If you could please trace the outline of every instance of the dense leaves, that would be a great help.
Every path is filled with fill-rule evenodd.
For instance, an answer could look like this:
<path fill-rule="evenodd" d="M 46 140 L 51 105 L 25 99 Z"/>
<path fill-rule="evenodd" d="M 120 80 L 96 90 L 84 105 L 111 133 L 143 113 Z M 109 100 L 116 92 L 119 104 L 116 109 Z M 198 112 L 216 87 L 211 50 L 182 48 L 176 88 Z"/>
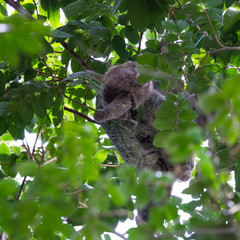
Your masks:
<path fill-rule="evenodd" d="M 240 227 L 240 100 L 239 53 L 240 33 L 239 29 L 240 3 L 233 0 L 177 0 L 55 0 L 25 1 L 1 0 L 0 5 L 0 239 L 94 239 L 239 239 Z M 134 168 L 124 165 L 122 158 L 112 145 L 101 127 L 93 120 L 95 95 L 103 90 L 100 79 L 110 66 L 128 61 L 138 61 L 138 81 L 142 84 L 154 79 L 154 86 L 166 96 L 166 100 L 156 112 L 156 119 L 153 125 L 159 131 L 154 138 L 154 146 L 166 148 L 173 163 L 181 164 L 194 154 L 196 164 L 189 185 L 179 198 L 174 191 L 169 200 L 165 201 L 174 180 L 172 174 L 155 173 L 147 171 L 137 172 Z M 134 220 L 135 210 L 154 203 L 147 223 L 135 224 Z M 126 220 L 123 230 L 119 230 L 120 223 Z M 140 121 L 144 107 L 138 109 Z"/>

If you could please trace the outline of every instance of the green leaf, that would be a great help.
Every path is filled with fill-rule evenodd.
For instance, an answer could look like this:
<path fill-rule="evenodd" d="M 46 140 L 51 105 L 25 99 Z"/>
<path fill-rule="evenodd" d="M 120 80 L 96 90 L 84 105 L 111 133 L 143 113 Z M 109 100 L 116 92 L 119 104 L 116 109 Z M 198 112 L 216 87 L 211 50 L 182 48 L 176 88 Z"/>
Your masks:
<path fill-rule="evenodd" d="M 5 178 L 1 181 L 0 182 L 0 196 L 3 197 L 7 197 L 16 193 L 17 189 L 17 182 L 13 180 L 6 178 Z"/>
<path fill-rule="evenodd" d="M 151 10 L 147 1 L 141 1 L 141 3 L 140 4 L 138 0 L 131 0 L 130 2 L 129 0 L 128 11 L 128 17 L 130 20 L 131 24 L 136 30 L 141 32 L 145 30 L 147 28 L 151 21 Z"/>
<path fill-rule="evenodd" d="M 42 106 L 43 104 L 44 108 L 49 109 L 52 107 L 53 103 L 53 98 L 52 94 L 48 91 L 42 91 L 39 96 L 39 99 Z"/>
<path fill-rule="evenodd" d="M 113 4 L 112 11 L 111 12 L 113 15 L 119 10 L 121 6 L 124 1 L 125 0 L 115 0 Z"/>
<path fill-rule="evenodd" d="M 9 115 L 6 110 L 7 105 L 8 107 L 9 102 L 0 102 L 0 117 L 5 117 Z"/>
<path fill-rule="evenodd" d="M 125 35 L 130 42 L 134 44 L 137 44 L 139 40 L 139 35 L 137 31 L 131 26 L 126 26 L 125 29 Z"/>
<path fill-rule="evenodd" d="M 128 53 L 125 48 L 126 48 L 126 45 L 124 40 L 121 36 L 117 35 L 112 39 L 112 45 L 114 49 L 121 59 L 126 60 L 128 56 Z"/>
<path fill-rule="evenodd" d="M 186 29 L 188 25 L 186 21 L 180 19 L 180 20 L 177 21 L 177 27 L 178 25 L 179 32 L 181 32 Z"/>
<path fill-rule="evenodd" d="M 5 94 L 5 87 L 6 83 L 4 77 L 4 75 L 1 71 L 0 74 L 0 98 L 2 98 Z"/>
<path fill-rule="evenodd" d="M 220 93 L 216 93 L 209 95 L 210 94 L 206 94 L 202 95 L 199 101 L 201 108 L 205 113 L 211 113 L 216 110 L 220 108 L 223 109 L 221 108 L 225 107 L 225 100 L 222 94 Z"/>
<path fill-rule="evenodd" d="M 111 37 L 111 33 L 109 29 L 105 27 L 93 26 L 95 27 L 91 27 L 88 31 L 91 36 L 95 38 L 102 39 L 100 38 L 109 39 Z"/>
<path fill-rule="evenodd" d="M 138 208 L 142 208 L 146 206 L 148 203 L 150 198 L 149 195 L 149 190 L 147 186 L 148 185 L 143 184 L 139 184 L 136 189 L 136 205 Z"/>
<path fill-rule="evenodd" d="M 118 23 L 122 25 L 127 25 L 129 21 L 128 16 L 127 18 L 127 14 L 123 14 L 119 16 L 118 19 Z"/>
<path fill-rule="evenodd" d="M 28 99 L 24 101 L 20 101 L 18 106 L 17 110 L 21 116 L 24 121 L 28 122 L 32 120 L 33 116 L 33 110 L 31 105 Z"/>
<path fill-rule="evenodd" d="M 143 228 L 139 227 L 137 228 L 133 228 L 129 229 L 127 233 L 128 233 L 129 237 L 128 236 L 128 240 L 144 240 L 149 239 L 149 235 L 146 231 L 145 232 Z"/>
<path fill-rule="evenodd" d="M 240 192 L 240 164 L 238 160 L 234 170 L 235 175 L 236 189 L 237 192 Z"/>
<path fill-rule="evenodd" d="M 94 162 L 98 163 L 102 163 L 106 160 L 107 156 L 107 151 L 103 149 L 99 150 L 96 154 L 93 159 L 94 161 Z"/>
<path fill-rule="evenodd" d="M 9 127 L 8 129 L 10 133 L 14 139 L 23 139 L 24 137 L 24 129 L 23 127 L 19 127 L 14 124 L 16 123 L 11 122 L 9 123 Z"/>
<path fill-rule="evenodd" d="M 7 11 L 5 7 L 4 7 L 2 3 L 0 5 L 0 12 L 3 16 L 7 16 Z"/>
<path fill-rule="evenodd" d="M 223 38 L 225 37 L 229 37 L 227 35 L 231 33 L 237 31 L 235 30 L 239 29 L 240 13 L 239 9 L 230 7 L 232 8 L 228 8 L 224 14 L 223 23 L 223 28 L 221 32 L 222 32 Z"/>
<path fill-rule="evenodd" d="M 57 126 L 62 122 L 63 116 L 63 105 L 62 98 L 58 96 L 55 100 L 53 104 L 52 112 L 53 118 L 53 122 L 55 126 Z"/>
<path fill-rule="evenodd" d="M 179 113 L 179 120 L 183 122 L 192 121 L 197 118 L 198 115 L 197 114 L 194 110 L 190 109 L 182 111 Z"/>
<path fill-rule="evenodd" d="M 9 159 L 10 153 L 10 149 L 7 144 L 3 143 L 1 143 L 0 146 L 0 164 L 1 162 L 5 162 Z"/>
<path fill-rule="evenodd" d="M 148 49 L 151 49 L 155 51 L 153 52 L 157 52 L 156 53 L 160 51 L 160 42 L 157 40 L 152 39 L 147 41 L 146 40 L 146 45 Z"/>
<path fill-rule="evenodd" d="M 179 27 L 178 29 L 177 23 L 176 25 L 174 21 L 163 21 L 162 24 L 163 27 L 171 32 L 176 33 L 180 32 L 179 31 Z"/>
<path fill-rule="evenodd" d="M 153 195 L 153 199 L 156 203 L 160 203 L 165 199 L 166 199 L 168 193 L 167 192 L 167 188 L 164 186 L 157 186 L 154 190 Z"/>
<path fill-rule="evenodd" d="M 47 116 L 47 112 L 45 106 L 41 104 L 40 97 L 36 95 L 34 95 L 30 98 L 30 102 L 34 113 L 41 118 L 43 118 Z"/>
<path fill-rule="evenodd" d="M 64 39 L 73 37 L 74 36 L 70 34 L 57 29 L 55 29 L 55 30 L 51 32 L 51 36 L 54 38 L 57 38 Z"/>
<path fill-rule="evenodd" d="M 124 198 L 120 190 L 117 186 L 111 185 L 108 188 L 108 194 L 112 195 L 111 196 L 111 198 L 113 202 L 116 206 L 123 206 L 125 202 L 124 199 Z"/>
<path fill-rule="evenodd" d="M 157 60 L 156 56 L 152 53 L 146 53 L 138 55 L 137 60 L 137 62 L 141 65 L 148 65 L 154 68 L 155 66 L 156 68 Z"/>
<path fill-rule="evenodd" d="M 224 1 L 226 5 L 226 8 L 228 8 L 235 2 L 237 1 L 234 0 L 226 0 Z"/>
<path fill-rule="evenodd" d="M 4 118 L 0 118 L 0 136 L 6 132 L 8 128 L 9 122 L 8 124 L 8 120 Z"/>

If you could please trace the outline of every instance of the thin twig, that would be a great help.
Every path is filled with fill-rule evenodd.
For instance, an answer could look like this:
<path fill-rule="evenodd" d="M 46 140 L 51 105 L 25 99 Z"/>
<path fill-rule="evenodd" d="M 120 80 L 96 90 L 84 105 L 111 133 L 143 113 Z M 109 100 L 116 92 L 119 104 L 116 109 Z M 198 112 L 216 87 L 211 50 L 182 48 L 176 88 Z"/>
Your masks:
<path fill-rule="evenodd" d="M 87 192 L 91 190 L 92 189 L 88 189 L 86 190 L 77 190 L 73 192 L 67 192 L 61 193 L 64 195 L 73 195 L 83 192 Z"/>
<path fill-rule="evenodd" d="M 39 16 L 39 14 L 36 1 L 34 0 L 33 0 L 34 6 L 35 4 L 36 11 L 36 15 Z"/>
<path fill-rule="evenodd" d="M 86 70 L 92 70 L 92 68 L 88 66 L 89 65 L 85 62 L 84 61 L 81 57 L 80 59 L 80 55 L 79 57 L 73 50 L 68 49 L 68 46 L 66 42 L 61 42 L 61 44 L 67 52 L 71 54 L 84 68 Z"/>
<path fill-rule="evenodd" d="M 200 55 L 205 54 L 213 54 L 225 51 L 240 51 L 240 47 L 225 47 L 223 48 L 215 49 L 208 51 L 196 53 L 197 52 L 193 53 L 186 53 L 176 54 L 179 55 L 189 55 L 196 54 Z"/>
<path fill-rule="evenodd" d="M 76 111 L 77 110 L 71 109 L 69 108 L 64 106 L 64 110 L 65 110 L 72 113 L 77 115 L 85 119 L 90 122 L 97 124 L 99 124 L 99 123 L 85 115 L 80 112 Z"/>
<path fill-rule="evenodd" d="M 57 162 L 58 158 L 57 160 L 57 157 L 54 158 L 49 160 L 42 164 L 41 166 L 44 166 L 51 163 L 56 162 Z"/>
<path fill-rule="evenodd" d="M 88 64 L 91 59 L 92 56 L 97 47 L 104 41 L 104 38 L 103 38 L 95 45 L 93 45 L 94 47 L 91 53 L 88 58 L 87 63 Z M 110 33 L 111 32 L 115 29 L 118 24 L 119 23 L 114 23 L 114 27 L 113 25 L 112 29 L 110 29 Z"/>
<path fill-rule="evenodd" d="M 179 7 L 172 7 L 177 10 L 181 10 L 182 8 L 182 4 L 178 1 L 180 0 L 176 0 L 176 1 L 179 5 Z"/>
<path fill-rule="evenodd" d="M 40 74 L 41 74 L 51 77 L 59 79 L 56 81 L 59 81 L 64 80 L 59 77 L 46 73 L 32 67 L 31 68 L 31 69 L 39 73 Z"/>
<path fill-rule="evenodd" d="M 24 186 L 27 176 L 26 175 L 23 179 L 22 183 L 19 190 L 14 202 L 16 205 L 16 203 L 19 199 Z"/>
<path fill-rule="evenodd" d="M 43 57 L 39 58 L 41 59 L 49 72 L 50 76 L 54 79 L 52 80 L 55 80 L 55 78 L 50 68 L 47 64 L 44 58 Z"/>
<path fill-rule="evenodd" d="M 216 33 L 212 22 L 206 8 L 205 7 L 203 3 L 201 3 L 201 7 L 202 5 L 203 10 L 205 13 L 207 17 L 213 32 L 215 38 L 218 44 L 223 48 L 225 48 L 225 47 L 220 41 L 218 38 Z"/>
<path fill-rule="evenodd" d="M 118 165 L 105 164 L 103 164 L 99 163 L 100 166 L 107 167 L 109 167 L 116 168 L 121 166 L 117 164 Z"/>
<path fill-rule="evenodd" d="M 128 238 L 125 238 L 123 234 L 118 233 L 118 232 L 115 231 L 113 232 L 112 233 L 125 240 Z"/>
<path fill-rule="evenodd" d="M 34 155 L 37 141 L 38 138 L 42 128 L 42 126 L 40 126 L 36 137 L 35 140 L 32 151 L 32 155 Z"/>
<path fill-rule="evenodd" d="M 46 151 L 44 148 L 43 143 L 43 137 L 44 131 L 42 131 L 41 134 L 41 146 L 42 152 L 41 157 L 40 166 L 43 166 L 44 162 L 45 155 Z"/>
<path fill-rule="evenodd" d="M 25 137 L 26 145 L 23 140 L 22 142 L 23 146 L 26 150 L 32 162 L 33 161 L 36 165 L 36 162 L 34 158 L 34 156 L 31 151 L 28 143 Z"/>
<path fill-rule="evenodd" d="M 85 104 L 87 103 L 84 103 L 84 104 L 78 101 L 71 98 L 64 93 L 62 89 L 58 86 L 56 87 L 59 89 L 63 96 L 64 97 L 76 103 L 77 104 L 78 104 L 87 108 L 91 110 L 96 111 L 96 110 L 92 108 Z"/>
<path fill-rule="evenodd" d="M 188 75 L 188 78 L 192 76 L 193 74 L 199 70 L 202 64 L 205 60 L 209 54 L 207 53 L 200 62 L 199 65 L 200 66 L 196 66 L 198 67 L 192 72 Z"/>
<path fill-rule="evenodd" d="M 141 45 L 143 36 L 143 32 L 140 33 L 139 43 L 138 50 L 138 55 L 140 53 L 141 49 Z"/>

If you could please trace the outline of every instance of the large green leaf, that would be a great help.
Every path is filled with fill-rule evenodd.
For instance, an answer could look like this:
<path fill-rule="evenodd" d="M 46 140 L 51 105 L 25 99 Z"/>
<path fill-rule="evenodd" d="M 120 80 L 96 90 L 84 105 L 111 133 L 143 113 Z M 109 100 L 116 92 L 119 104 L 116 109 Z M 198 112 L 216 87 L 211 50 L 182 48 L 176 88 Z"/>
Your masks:
<path fill-rule="evenodd" d="M 137 44 L 139 40 L 139 35 L 137 31 L 131 26 L 126 26 L 125 31 L 125 35 L 130 42 L 134 44 Z"/>
<path fill-rule="evenodd" d="M 112 44 L 114 49 L 120 57 L 121 59 L 126 60 L 128 56 L 128 53 L 125 48 L 126 48 L 126 45 L 124 40 L 121 36 L 117 35 L 112 39 Z"/>
<path fill-rule="evenodd" d="M 42 118 L 46 117 L 47 115 L 46 107 L 42 104 L 41 103 L 39 96 L 35 95 L 34 95 L 30 98 L 30 102 L 34 113 L 38 116 Z"/>

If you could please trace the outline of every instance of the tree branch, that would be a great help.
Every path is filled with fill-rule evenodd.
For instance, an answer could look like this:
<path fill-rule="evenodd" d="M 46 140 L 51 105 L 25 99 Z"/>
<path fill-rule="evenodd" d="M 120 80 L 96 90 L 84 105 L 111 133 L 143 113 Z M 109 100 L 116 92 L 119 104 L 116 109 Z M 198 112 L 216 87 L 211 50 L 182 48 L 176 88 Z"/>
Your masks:
<path fill-rule="evenodd" d="M 91 67 L 89 67 L 87 63 L 81 58 L 72 50 L 68 49 L 68 46 L 66 42 L 61 42 L 61 44 L 67 52 L 71 54 L 84 68 L 86 70 L 91 70 L 93 71 Z"/>
<path fill-rule="evenodd" d="M 19 199 L 23 188 L 26 181 L 27 176 L 26 175 L 23 179 L 22 183 L 19 190 L 14 202 L 16 205 L 16 203 Z"/>
<path fill-rule="evenodd" d="M 59 86 L 57 86 L 57 87 L 63 96 L 64 97 L 72 101 L 72 102 L 76 102 L 75 103 L 85 107 L 91 110 L 96 111 L 96 110 L 92 108 L 87 105 L 85 104 L 87 103 L 84 104 L 76 100 L 72 99 L 72 98 L 67 96 Z"/>
<path fill-rule="evenodd" d="M 207 17 L 213 32 L 215 38 L 218 44 L 223 48 L 225 48 L 225 47 L 220 41 L 218 38 L 216 33 L 212 22 L 206 8 L 205 7 L 203 3 L 201 3 L 201 5 L 203 9 L 203 10 Z"/>
<path fill-rule="evenodd" d="M 77 110 L 71 109 L 69 108 L 64 106 L 64 110 L 65 110 L 72 113 L 77 115 L 85 119 L 90 122 L 97 124 L 99 124 L 99 123 L 85 115 L 80 112 L 76 111 Z"/>
<path fill-rule="evenodd" d="M 29 15 L 29 12 L 24 8 L 22 6 L 18 1 L 6 0 L 4 0 L 7 4 L 13 8 L 18 12 L 23 15 L 24 15 L 30 19 L 34 19 L 30 13 Z"/>
<path fill-rule="evenodd" d="M 36 137 L 32 151 L 31 155 L 33 156 L 34 155 L 37 142 L 37 140 L 41 131 L 42 127 L 43 126 L 40 126 Z"/>
<path fill-rule="evenodd" d="M 143 36 L 143 32 L 140 33 L 139 43 L 138 50 L 138 55 L 140 53 L 141 49 L 141 45 Z"/>

